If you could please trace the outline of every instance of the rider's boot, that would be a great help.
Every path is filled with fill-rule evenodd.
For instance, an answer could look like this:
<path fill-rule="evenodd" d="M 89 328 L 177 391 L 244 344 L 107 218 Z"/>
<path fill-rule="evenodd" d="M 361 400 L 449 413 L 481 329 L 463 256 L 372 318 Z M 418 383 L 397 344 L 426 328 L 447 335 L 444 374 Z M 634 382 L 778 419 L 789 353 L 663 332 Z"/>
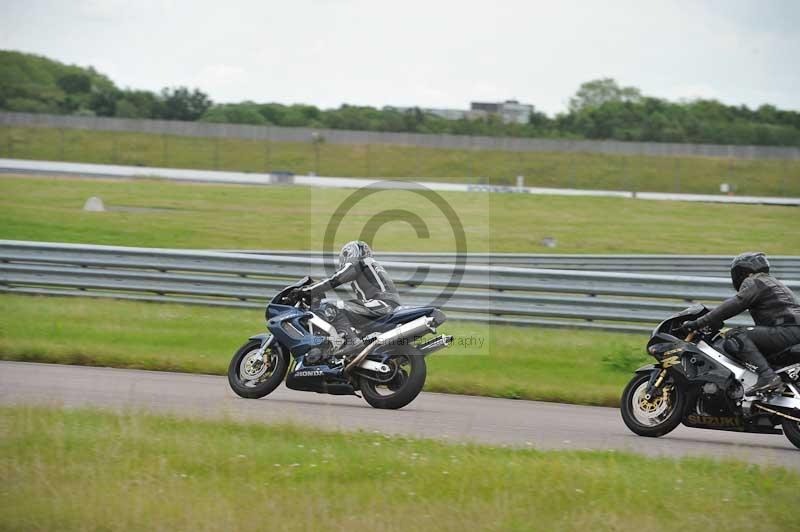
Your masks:
<path fill-rule="evenodd" d="M 782 381 L 779 375 L 776 374 L 770 366 L 765 357 L 759 352 L 748 351 L 740 353 L 740 357 L 747 363 L 755 367 L 758 375 L 758 380 L 753 386 L 745 391 L 745 395 L 752 395 L 758 392 L 767 392 L 775 389 L 781 385 Z"/>
<path fill-rule="evenodd" d="M 344 338 L 344 342 L 341 347 L 328 355 L 331 357 L 343 357 L 361 351 L 365 345 L 363 341 L 354 331 L 351 322 L 343 312 L 340 312 L 332 322 L 335 327 Z"/>
<path fill-rule="evenodd" d="M 346 338 L 345 342 L 340 349 L 336 350 L 331 356 L 339 357 L 346 356 L 361 351 L 365 346 L 364 342 L 357 336 L 353 333 L 352 338 Z"/>
<path fill-rule="evenodd" d="M 349 355 L 362 350 L 365 345 L 363 341 L 354 331 L 349 322 L 341 327 L 336 327 L 344 338 L 344 344 L 339 349 L 332 353 L 332 356 L 340 357 Z"/>

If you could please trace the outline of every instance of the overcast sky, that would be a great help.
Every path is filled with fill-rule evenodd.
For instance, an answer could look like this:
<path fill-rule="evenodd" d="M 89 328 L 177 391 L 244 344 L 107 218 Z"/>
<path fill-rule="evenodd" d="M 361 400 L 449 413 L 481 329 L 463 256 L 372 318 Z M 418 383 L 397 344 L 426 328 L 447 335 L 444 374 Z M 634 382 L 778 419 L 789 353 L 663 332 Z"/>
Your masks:
<path fill-rule="evenodd" d="M 800 110 L 800 0 L 643 2 L 635 1 L 425 1 L 294 0 L 288 1 L 0 0 L 0 48 L 37 53 L 69 63 L 94 66 L 122 87 L 151 89 L 182 85 L 200 88 L 218 102 L 252 100 L 260 102 L 307 103 L 327 108 L 349 104 L 467 108 L 470 101 L 518 99 L 552 115 L 563 110 L 581 82 L 601 77 L 615 77 L 621 84 L 639 87 L 646 94 L 673 99 L 703 97 L 756 107 L 766 102 L 785 108 Z"/>

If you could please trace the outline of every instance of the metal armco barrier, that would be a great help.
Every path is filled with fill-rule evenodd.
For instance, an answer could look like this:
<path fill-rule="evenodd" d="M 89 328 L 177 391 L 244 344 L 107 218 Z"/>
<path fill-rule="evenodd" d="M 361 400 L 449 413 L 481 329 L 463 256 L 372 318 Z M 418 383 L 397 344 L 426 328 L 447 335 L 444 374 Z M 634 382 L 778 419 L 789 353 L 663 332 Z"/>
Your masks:
<path fill-rule="evenodd" d="M 455 289 L 446 289 L 451 298 L 442 306 L 451 318 L 503 324 L 585 328 L 629 332 L 647 331 L 673 311 L 685 308 L 690 301 L 702 301 L 710 306 L 732 294 L 729 278 L 514 267 L 476 264 L 473 256 L 463 267 L 433 262 L 381 261 L 397 282 L 404 305 L 430 304 L 456 277 L 461 279 Z M 135 300 L 252 308 L 261 308 L 277 290 L 303 275 L 322 276 L 324 271 L 323 259 L 309 255 L 261 254 L 66 244 L 0 240 L 0 290 L 9 293 L 102 297 Z M 787 281 L 791 288 L 800 290 L 800 281 Z M 737 319 L 730 324 L 749 323 L 746 319 Z"/>
<path fill-rule="evenodd" d="M 586 270 L 602 272 L 645 273 L 688 276 L 721 277 L 728 276 L 732 256 L 724 255 L 652 255 L 644 254 L 622 255 L 572 254 L 470 253 L 467 258 L 467 263 L 471 265 L 487 265 L 568 270 Z M 454 264 L 457 257 L 452 253 L 424 253 L 382 252 L 375 255 L 380 261 L 424 263 L 437 263 Z M 800 280 L 800 256 L 785 256 L 769 255 L 771 270 L 780 279 Z M 319 258 L 324 256 L 317 252 L 273 250 L 235 250 L 240 253 Z M 329 255 L 327 260 L 335 260 L 334 255 Z"/>

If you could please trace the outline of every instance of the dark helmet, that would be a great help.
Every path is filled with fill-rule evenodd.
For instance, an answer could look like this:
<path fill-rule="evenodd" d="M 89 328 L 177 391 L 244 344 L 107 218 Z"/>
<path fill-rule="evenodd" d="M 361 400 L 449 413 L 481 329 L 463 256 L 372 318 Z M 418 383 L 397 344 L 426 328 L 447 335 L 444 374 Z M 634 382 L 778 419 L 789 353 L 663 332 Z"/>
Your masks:
<path fill-rule="evenodd" d="M 338 267 L 341 269 L 346 263 L 363 259 L 368 257 L 372 257 L 373 253 L 369 245 L 363 241 L 355 240 L 347 243 L 341 248 Z"/>
<path fill-rule="evenodd" d="M 769 272 L 770 268 L 769 262 L 765 254 L 760 252 L 745 252 L 734 258 L 731 264 L 731 277 L 734 288 L 738 291 L 742 283 L 750 274 L 761 272 Z"/>

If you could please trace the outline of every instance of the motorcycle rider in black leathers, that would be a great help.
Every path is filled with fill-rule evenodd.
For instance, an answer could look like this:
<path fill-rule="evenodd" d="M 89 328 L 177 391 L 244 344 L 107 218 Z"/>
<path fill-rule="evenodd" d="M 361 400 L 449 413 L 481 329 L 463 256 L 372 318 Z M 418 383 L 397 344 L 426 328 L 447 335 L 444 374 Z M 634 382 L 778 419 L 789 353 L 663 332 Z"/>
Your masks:
<path fill-rule="evenodd" d="M 302 288 L 301 292 L 312 295 L 327 291 L 349 282 L 358 299 L 344 301 L 337 301 L 335 315 L 330 321 L 345 340 L 345 344 L 331 355 L 339 356 L 362 350 L 364 343 L 353 330 L 353 321 L 357 324 L 376 319 L 391 313 L 400 303 L 396 287 L 384 268 L 373 257 L 373 253 L 369 245 L 362 241 L 350 241 L 342 247 L 339 257 L 338 270 L 328 278 Z"/>
<path fill-rule="evenodd" d="M 685 322 L 680 329 L 688 333 L 710 325 L 719 326 L 726 320 L 746 310 L 750 311 L 755 327 L 736 327 L 726 333 L 724 347 L 727 352 L 755 368 L 759 376 L 758 380 L 752 388 L 745 392 L 750 395 L 774 389 L 780 385 L 781 379 L 771 368 L 766 358 L 796 344 L 800 344 L 800 302 L 789 288 L 769 274 L 769 263 L 764 253 L 746 252 L 734 258 L 731 265 L 731 278 L 737 293 L 697 320 Z"/>

